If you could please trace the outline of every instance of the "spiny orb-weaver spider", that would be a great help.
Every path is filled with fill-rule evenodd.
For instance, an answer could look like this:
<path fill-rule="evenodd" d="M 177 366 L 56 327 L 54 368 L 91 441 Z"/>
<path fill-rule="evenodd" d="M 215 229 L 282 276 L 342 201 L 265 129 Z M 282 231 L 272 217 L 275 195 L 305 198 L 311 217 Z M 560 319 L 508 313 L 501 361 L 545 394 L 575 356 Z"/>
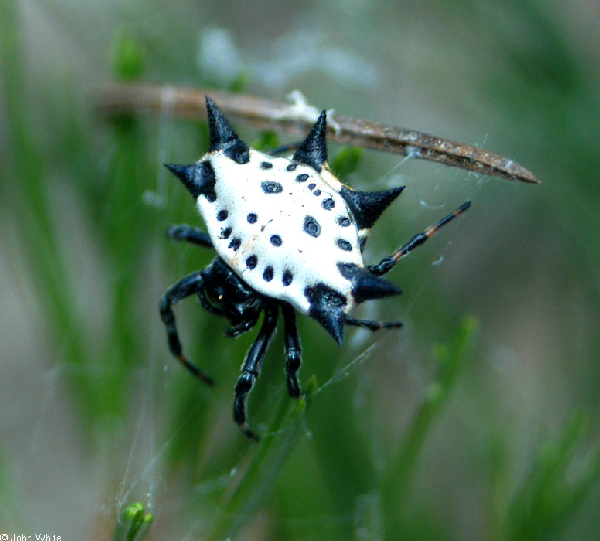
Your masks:
<path fill-rule="evenodd" d="M 198 161 L 190 165 L 165 164 L 182 182 L 195 199 L 208 232 L 186 225 L 172 226 L 169 231 L 170 237 L 217 251 L 217 256 L 206 269 L 192 273 L 169 288 L 160 301 L 160 316 L 167 330 L 169 350 L 192 374 L 211 386 L 214 381 L 188 360 L 182 350 L 172 305 L 194 294 L 209 313 L 226 318 L 231 326 L 224 333 L 232 338 L 252 329 L 264 311 L 260 332 L 246 355 L 235 390 L 233 419 L 247 437 L 258 441 L 257 435 L 248 428 L 246 416 L 247 398 L 259 374 L 264 357 L 276 330 L 279 310 L 283 318 L 287 385 L 290 396 L 297 398 L 303 394 L 297 377 L 301 361 L 301 348 L 296 322 L 296 310 L 313 318 L 341 345 L 344 324 L 373 330 L 400 327 L 401 322 L 381 322 L 356 319 L 348 315 L 354 306 L 365 301 L 398 295 L 402 290 L 380 277 L 390 271 L 397 262 L 470 206 L 468 201 L 375 265 L 365 266 L 362 253 L 371 228 L 383 212 L 403 190 L 404 186 L 377 192 L 356 191 L 340 183 L 327 164 L 326 111 L 322 112 L 309 134 L 290 158 L 268 155 L 249 147 L 241 140 L 212 100 L 206 96 L 210 140 L 209 151 Z"/>

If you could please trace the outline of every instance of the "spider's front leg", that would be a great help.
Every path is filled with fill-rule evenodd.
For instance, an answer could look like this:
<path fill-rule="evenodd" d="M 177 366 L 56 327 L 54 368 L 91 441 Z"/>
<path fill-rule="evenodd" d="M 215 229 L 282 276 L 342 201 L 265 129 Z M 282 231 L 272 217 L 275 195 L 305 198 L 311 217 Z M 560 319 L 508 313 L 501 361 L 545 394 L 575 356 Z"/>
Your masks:
<path fill-rule="evenodd" d="M 413 236 L 414 237 L 389 256 L 381 260 L 379 264 L 368 267 L 369 272 L 377 276 L 382 276 L 391 270 L 401 259 L 405 257 L 413 250 L 428 240 L 432 236 L 442 227 L 455 218 L 467 210 L 470 206 L 472 202 L 468 201 L 443 218 L 435 224 L 430 226 L 424 231 Z"/>
<path fill-rule="evenodd" d="M 195 228 L 185 224 L 174 225 L 169 228 L 166 234 L 171 238 L 178 241 L 185 241 L 205 248 L 214 249 L 214 246 L 209 235 L 205 232 L 197 228 Z"/>
<path fill-rule="evenodd" d="M 383 329 L 399 328 L 403 326 L 402 322 L 399 321 L 385 322 L 357 319 L 346 315 L 344 324 L 361 328 L 365 328 L 369 330 L 374 332 Z"/>
<path fill-rule="evenodd" d="M 201 291 L 203 280 L 200 271 L 187 276 L 169 288 L 160 301 L 160 311 L 161 319 L 166 328 L 169 348 L 174 357 L 190 372 L 196 377 L 205 383 L 210 385 L 214 384 L 214 380 L 205 374 L 187 359 L 183 353 L 174 314 L 171 306 L 183 299 Z"/>
<path fill-rule="evenodd" d="M 260 373 L 261 365 L 271 341 L 276 332 L 278 313 L 278 306 L 273 304 L 266 307 L 263 322 L 258 335 L 247 354 L 242 367 L 242 373 L 235 387 L 235 395 L 233 409 L 233 419 L 247 437 L 255 441 L 259 440 L 258 436 L 248 428 L 247 424 L 246 415 L 247 397 Z"/>

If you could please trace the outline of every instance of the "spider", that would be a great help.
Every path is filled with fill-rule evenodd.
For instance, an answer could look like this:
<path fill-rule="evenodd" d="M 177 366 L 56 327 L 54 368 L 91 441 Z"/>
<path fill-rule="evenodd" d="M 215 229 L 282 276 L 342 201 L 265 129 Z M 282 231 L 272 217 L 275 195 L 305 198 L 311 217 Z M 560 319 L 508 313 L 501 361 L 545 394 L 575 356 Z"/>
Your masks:
<path fill-rule="evenodd" d="M 401 322 L 380 322 L 353 318 L 349 314 L 355 305 L 365 301 L 398 295 L 402 290 L 380 277 L 392 269 L 394 265 L 471 205 L 468 201 L 439 221 L 414 237 L 376 265 L 365 265 L 362 255 L 370 230 L 381 214 L 403 190 L 403 186 L 379 192 L 355 191 L 341 183 L 331 171 L 327 162 L 326 111 L 322 112 L 304 142 L 288 147 L 296 150 L 290 158 L 265 154 L 247 146 L 233 129 L 217 105 L 207 95 L 206 100 L 210 138 L 208 153 L 191 165 L 164 164 L 181 181 L 194 198 L 208 231 L 185 225 L 172 226 L 167 233 L 171 238 L 213 250 L 218 254 L 207 268 L 188 275 L 169 288 L 160 301 L 160 315 L 166 329 L 170 352 L 194 377 L 211 386 L 214 381 L 184 356 L 172 307 L 189 296 L 196 295 L 205 310 L 228 321 L 227 336 L 236 337 L 254 328 L 263 314 L 260 329 L 244 360 L 234 394 L 233 419 L 247 437 L 255 441 L 259 439 L 247 424 L 247 399 L 260 372 L 262 363 L 275 332 L 280 311 L 283 319 L 287 385 L 290 397 L 297 398 L 303 394 L 298 378 L 301 361 L 301 348 L 296 319 L 296 311 L 313 317 L 341 346 L 345 324 L 374 331 L 402 326 Z"/>

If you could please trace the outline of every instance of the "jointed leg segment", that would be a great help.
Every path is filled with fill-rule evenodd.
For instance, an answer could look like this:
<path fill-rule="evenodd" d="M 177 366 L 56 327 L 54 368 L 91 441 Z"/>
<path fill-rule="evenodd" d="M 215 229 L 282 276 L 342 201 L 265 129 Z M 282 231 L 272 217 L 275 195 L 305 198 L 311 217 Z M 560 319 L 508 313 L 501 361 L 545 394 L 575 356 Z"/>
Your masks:
<path fill-rule="evenodd" d="M 161 319 L 166 328 L 169 348 L 171 352 L 184 366 L 191 373 L 206 384 L 212 385 L 215 382 L 189 361 L 183 354 L 172 306 L 181 300 L 198 292 L 201 288 L 203 280 L 200 271 L 187 276 L 169 288 L 160 301 L 160 311 Z"/>
<path fill-rule="evenodd" d="M 296 313 L 291 305 L 285 303 L 281 305 L 284 322 L 284 337 L 286 357 L 286 372 L 288 390 L 291 397 L 295 398 L 299 398 L 302 393 L 298 379 L 298 373 L 301 363 L 301 346 L 296 321 Z"/>
<path fill-rule="evenodd" d="M 363 328 L 373 331 L 377 331 L 382 329 L 395 328 L 399 328 L 403 326 L 402 322 L 397 321 L 395 322 L 382 322 L 367 320 L 356 319 L 347 315 L 345 318 L 345 324 Z"/>
<path fill-rule="evenodd" d="M 235 395 L 233 409 L 233 414 L 234 420 L 246 436 L 255 441 L 258 441 L 258 436 L 247 427 L 246 414 L 247 397 L 260 373 L 261 365 L 271 341 L 276 331 L 278 312 L 278 307 L 274 304 L 265 309 L 264 317 L 262 325 L 258 335 L 247 354 L 242 367 L 242 373 L 235 387 Z"/>
<path fill-rule="evenodd" d="M 369 271 L 376 276 L 380 276 L 390 271 L 395 265 L 399 261 L 417 247 L 422 244 L 432 236 L 442 227 L 468 209 L 471 204 L 469 200 L 454 211 L 433 225 L 429 227 L 424 231 L 416 235 L 409 241 L 389 256 L 383 259 L 378 265 L 370 266 Z"/>
<path fill-rule="evenodd" d="M 256 324 L 259 318 L 247 321 L 246 321 L 234 326 L 225 329 L 224 334 L 230 338 L 234 338 L 244 333 L 250 331 Z"/>
<path fill-rule="evenodd" d="M 168 236 L 175 240 L 184 241 L 210 249 L 214 248 L 213 244 L 208 233 L 196 228 L 183 224 L 179 225 L 175 225 L 170 227 L 167 232 Z"/>

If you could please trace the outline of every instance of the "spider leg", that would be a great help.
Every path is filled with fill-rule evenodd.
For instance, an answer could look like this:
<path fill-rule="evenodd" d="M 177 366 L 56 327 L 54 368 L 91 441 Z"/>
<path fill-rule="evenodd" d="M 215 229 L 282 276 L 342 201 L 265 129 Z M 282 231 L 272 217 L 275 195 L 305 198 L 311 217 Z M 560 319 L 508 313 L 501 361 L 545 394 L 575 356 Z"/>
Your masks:
<path fill-rule="evenodd" d="M 292 398 L 299 398 L 302 393 L 297 375 L 301 365 L 301 346 L 296 321 L 296 314 L 293 307 L 286 303 L 282 303 L 282 312 L 284 323 L 284 335 L 286 359 L 286 368 L 287 384 L 289 393 Z"/>
<path fill-rule="evenodd" d="M 213 380 L 199 369 L 187 359 L 183 353 L 174 315 L 172 305 L 187 297 L 199 292 L 202 285 L 203 279 L 200 271 L 187 276 L 169 288 L 160 300 L 160 313 L 161 319 L 166 328 L 169 348 L 174 357 L 190 372 L 196 377 L 205 383 L 210 385 L 215 384 Z"/>
<path fill-rule="evenodd" d="M 234 338 L 252 329 L 256 325 L 258 318 L 247 321 L 245 321 L 237 325 L 225 329 L 224 333 L 227 337 Z"/>
<path fill-rule="evenodd" d="M 271 341 L 276 331 L 278 313 L 278 309 L 277 305 L 270 305 L 265 309 L 265 313 L 262 325 L 258 335 L 247 354 L 242 367 L 242 373 L 235 387 L 235 393 L 233 409 L 233 419 L 247 437 L 255 441 L 259 440 L 258 436 L 247 427 L 246 414 L 247 397 L 260 373 L 261 365 Z"/>
<path fill-rule="evenodd" d="M 293 142 L 295 143 L 290 143 L 283 145 L 280 146 L 271 151 L 270 150 L 270 155 L 274 156 L 285 152 L 289 152 L 297 149 L 302 143 L 303 142 Z"/>
<path fill-rule="evenodd" d="M 370 272 L 378 277 L 390 271 L 395 265 L 399 261 L 417 247 L 422 244 L 439 230 L 443 226 L 467 210 L 470 206 L 471 202 L 467 201 L 451 213 L 433 225 L 428 227 L 425 231 L 417 234 L 410 240 L 389 256 L 381 260 L 379 264 L 367 267 Z"/>
<path fill-rule="evenodd" d="M 209 235 L 205 232 L 197 228 L 192 227 L 185 224 L 171 226 L 168 230 L 167 235 L 175 240 L 184 241 L 207 248 L 213 249 L 214 247 Z"/>
<path fill-rule="evenodd" d="M 352 317 L 346 316 L 345 319 L 345 324 L 368 329 L 372 331 L 377 331 L 382 329 L 395 328 L 399 328 L 403 326 L 402 322 L 397 321 L 395 322 L 382 322 L 367 320 L 356 319 Z"/>

